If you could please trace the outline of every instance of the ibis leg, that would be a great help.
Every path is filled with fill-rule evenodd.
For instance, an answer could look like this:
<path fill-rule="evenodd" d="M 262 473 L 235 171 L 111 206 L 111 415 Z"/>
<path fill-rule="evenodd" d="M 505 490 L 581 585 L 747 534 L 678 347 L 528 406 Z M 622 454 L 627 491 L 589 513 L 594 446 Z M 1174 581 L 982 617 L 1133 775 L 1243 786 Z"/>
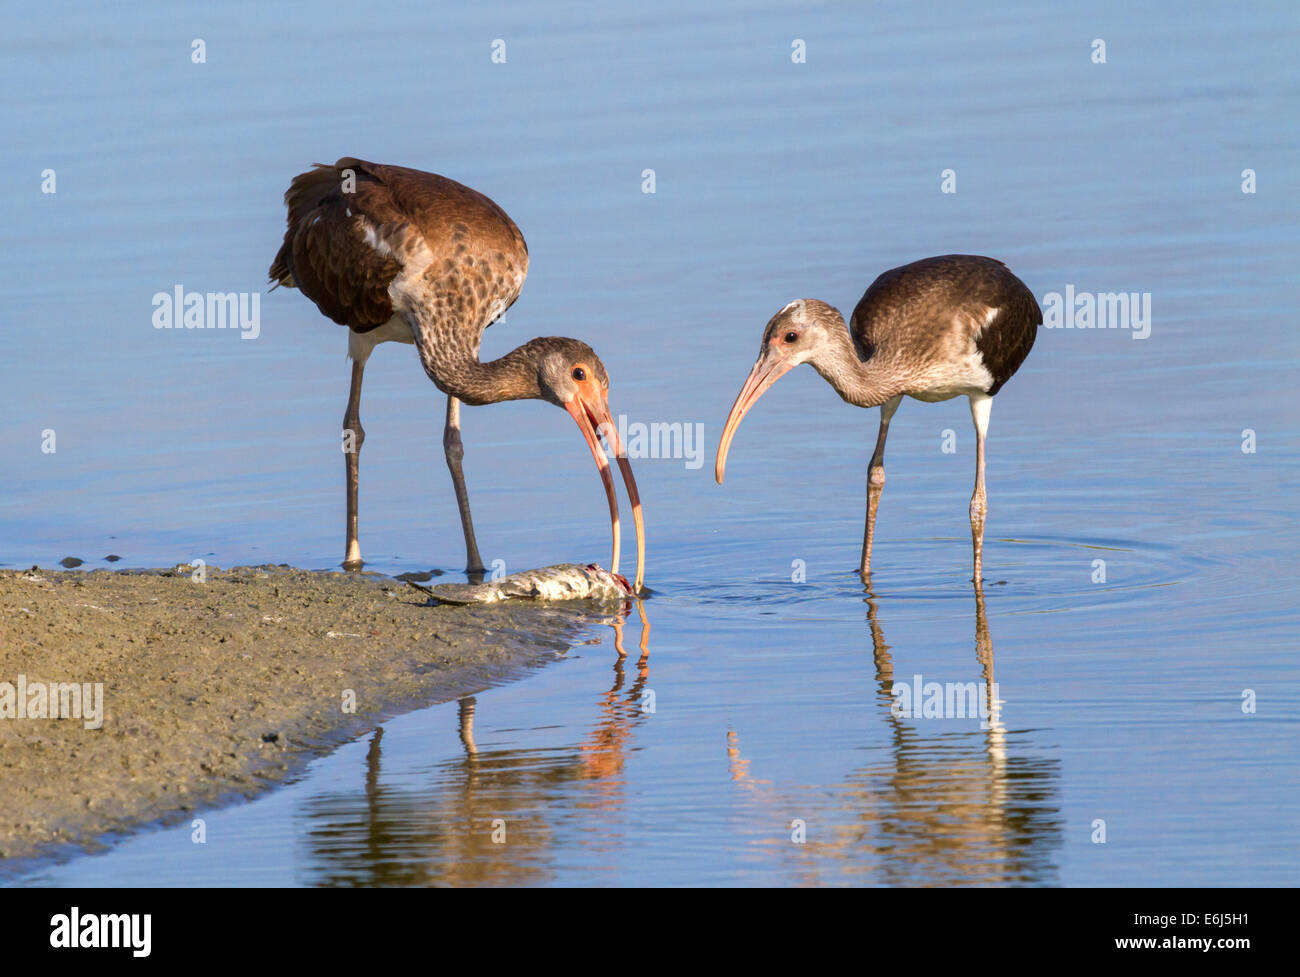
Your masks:
<path fill-rule="evenodd" d="M 902 399 L 902 394 L 880 405 L 880 423 L 876 447 L 870 463 L 867 487 L 867 511 L 860 568 L 860 574 L 864 577 L 869 576 L 872 546 L 876 516 L 885 481 L 884 460 L 884 450 L 890 422 Z"/>
<path fill-rule="evenodd" d="M 985 443 L 991 407 L 992 398 L 986 395 L 971 395 L 970 400 L 971 412 L 976 432 L 976 476 L 974 490 L 970 505 L 970 518 L 974 556 L 974 582 L 978 585 L 982 580 L 982 559 L 984 528 L 987 510 L 985 483 Z"/>
<path fill-rule="evenodd" d="M 343 422 L 343 450 L 345 454 L 347 505 L 346 528 L 346 548 L 343 568 L 350 570 L 360 569 L 363 564 L 359 548 L 358 529 L 359 453 L 365 438 L 365 432 L 360 423 L 359 408 L 364 367 L 364 361 L 353 360 L 350 392 Z"/>
<path fill-rule="evenodd" d="M 472 575 L 482 575 L 485 570 L 477 545 L 473 527 L 469 501 L 462 466 L 464 451 L 460 431 L 460 400 L 449 395 L 443 443 L 447 462 L 452 478 L 460 514 L 467 553 L 466 573 Z"/>

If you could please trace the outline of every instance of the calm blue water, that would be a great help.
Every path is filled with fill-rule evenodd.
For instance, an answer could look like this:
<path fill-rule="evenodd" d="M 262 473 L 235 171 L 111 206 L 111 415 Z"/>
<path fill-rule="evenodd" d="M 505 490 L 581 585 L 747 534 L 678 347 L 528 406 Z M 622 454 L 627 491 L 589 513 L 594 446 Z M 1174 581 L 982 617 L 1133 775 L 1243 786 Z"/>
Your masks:
<path fill-rule="evenodd" d="M 519 302 L 486 336 L 485 357 L 540 334 L 590 340 L 612 373 L 611 406 L 631 422 L 704 423 L 705 457 L 634 461 L 649 521 L 649 674 L 629 662 L 620 677 L 607 630 L 524 681 L 478 695 L 469 750 L 455 702 L 406 715 L 314 764 L 302 780 L 252 803 L 208 814 L 208 844 L 191 845 L 189 827 L 143 833 L 110 851 L 44 869 L 28 881 L 63 884 L 945 884 L 950 883 L 1295 885 L 1300 878 L 1297 624 L 1297 218 L 1297 14 L 1292 4 L 1002 5 L 713 4 L 706 13 L 674 0 L 634 13 L 591 4 L 396 5 L 387 15 L 242 4 L 145 12 L 66 4 L 6 32 L 0 78 L 10 172 L 0 268 L 6 286 L 0 565 L 122 555 L 122 566 L 273 561 L 326 569 L 343 558 L 343 478 L 337 445 L 348 380 L 344 334 L 292 290 L 261 296 L 261 336 L 153 329 L 151 297 L 158 291 L 260 291 L 283 230 L 283 187 L 308 164 L 349 154 L 440 171 L 488 193 L 514 217 L 531 245 L 530 277 Z M 1028 362 L 995 401 L 991 428 L 984 614 L 968 579 L 973 440 L 965 402 L 905 403 L 892 424 L 871 602 L 854 576 L 876 414 L 845 406 L 811 369 L 792 372 L 750 414 L 733 445 L 725 488 L 712 484 L 712 448 L 769 316 L 793 297 L 821 297 L 847 312 L 880 270 L 949 251 L 997 255 L 1035 290 L 1151 293 L 1151 331 L 1043 330 Z M 465 410 L 466 467 L 483 556 L 515 568 L 608 558 L 602 489 L 568 417 L 542 403 Z M 386 346 L 369 361 L 363 398 L 362 549 L 373 570 L 460 569 L 464 552 L 440 443 L 444 404 L 407 347 Z M 887 690 L 917 675 L 932 682 L 998 682 L 997 720 L 895 718 Z M 56 170 L 57 193 L 39 192 L 44 169 Z M 206 64 L 191 63 L 192 39 L 206 41 Z"/>

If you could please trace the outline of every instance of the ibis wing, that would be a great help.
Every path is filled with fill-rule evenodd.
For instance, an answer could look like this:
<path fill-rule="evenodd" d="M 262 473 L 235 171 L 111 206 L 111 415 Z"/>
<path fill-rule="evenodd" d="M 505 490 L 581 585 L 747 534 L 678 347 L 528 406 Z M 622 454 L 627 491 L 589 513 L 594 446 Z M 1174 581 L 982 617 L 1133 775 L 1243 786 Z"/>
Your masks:
<path fill-rule="evenodd" d="M 362 330 L 377 327 L 392 318 L 393 310 L 387 288 L 403 268 L 398 256 L 375 246 L 376 231 L 402 224 L 401 216 L 385 186 L 373 177 L 342 165 L 352 161 L 342 160 L 334 166 L 319 164 L 312 170 L 295 177 L 285 195 L 289 221 L 282 246 L 269 272 L 271 279 L 283 285 L 297 287 L 316 304 L 320 311 L 335 322 Z"/>
<path fill-rule="evenodd" d="M 443 289 L 454 289 L 472 297 L 480 329 L 487 327 L 518 299 L 528 269 L 529 255 L 524 237 L 510 217 L 489 197 L 444 176 L 404 167 L 347 160 L 351 163 L 382 182 L 399 212 L 429 250 L 419 254 L 428 262 L 435 278 L 440 277 Z"/>
<path fill-rule="evenodd" d="M 858 356 L 866 361 L 884 348 L 891 352 L 906 350 L 919 361 L 930 355 L 938 357 L 953 340 L 966 347 L 974 344 L 995 382 L 989 392 L 994 394 L 1022 363 L 1033 344 L 1042 314 L 1031 291 L 998 259 L 972 255 L 947 255 L 923 259 L 882 273 L 866 291 L 854 309 L 849 328 Z"/>
<path fill-rule="evenodd" d="M 1028 287 L 1009 271 L 1004 269 L 1004 274 L 1007 281 L 1001 294 L 998 314 L 989 327 L 975 333 L 974 342 L 994 382 L 987 393 L 995 394 L 1020 367 L 1034 345 L 1038 327 L 1043 321 L 1042 311 L 1035 297 Z"/>
<path fill-rule="evenodd" d="M 480 289 L 494 289 L 496 301 L 488 304 L 503 310 L 517 298 L 527 271 L 528 253 L 522 234 L 500 207 L 480 193 L 437 174 L 345 157 L 330 165 L 321 164 L 295 178 L 285 196 L 289 222 L 282 247 L 269 271 L 272 281 L 300 288 L 330 319 L 363 331 L 388 321 L 394 313 L 389 288 L 414 254 L 420 256 L 418 268 L 449 269 L 479 262 Z"/>

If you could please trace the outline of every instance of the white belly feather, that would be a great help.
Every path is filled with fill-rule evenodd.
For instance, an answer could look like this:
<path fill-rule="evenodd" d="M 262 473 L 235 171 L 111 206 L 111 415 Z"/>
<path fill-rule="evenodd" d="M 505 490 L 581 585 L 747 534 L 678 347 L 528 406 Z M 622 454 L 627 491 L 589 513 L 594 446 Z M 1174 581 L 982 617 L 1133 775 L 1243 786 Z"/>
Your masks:
<path fill-rule="evenodd" d="M 377 328 L 361 333 L 349 330 L 349 341 L 348 354 L 351 359 L 364 364 L 375 347 L 380 343 L 392 341 L 410 344 L 414 344 L 414 336 L 408 323 L 399 313 Z"/>
<path fill-rule="evenodd" d="M 985 393 L 994 384 L 994 378 L 985 366 L 981 355 L 977 349 L 972 348 L 969 353 L 953 361 L 940 364 L 924 372 L 909 383 L 907 395 L 924 402 L 939 402 L 959 396 Z"/>

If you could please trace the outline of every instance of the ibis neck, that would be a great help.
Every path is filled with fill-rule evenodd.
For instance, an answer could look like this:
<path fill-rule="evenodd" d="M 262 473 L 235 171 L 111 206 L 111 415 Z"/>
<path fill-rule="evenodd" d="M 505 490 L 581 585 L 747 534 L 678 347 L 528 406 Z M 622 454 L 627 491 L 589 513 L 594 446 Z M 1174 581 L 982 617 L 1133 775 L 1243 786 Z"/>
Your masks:
<path fill-rule="evenodd" d="M 873 407 L 884 403 L 900 393 L 900 387 L 875 358 L 863 362 L 859 357 L 846 328 L 838 329 L 827 329 L 830 341 L 808 362 L 828 381 L 845 402 L 861 407 Z"/>
<path fill-rule="evenodd" d="M 541 398 L 536 355 L 532 342 L 517 348 L 497 359 L 486 362 L 479 361 L 478 348 L 481 330 L 462 331 L 455 323 L 443 321 L 417 321 L 411 324 L 423 368 L 428 376 L 441 391 L 469 405 L 480 405 L 510 400 Z"/>

